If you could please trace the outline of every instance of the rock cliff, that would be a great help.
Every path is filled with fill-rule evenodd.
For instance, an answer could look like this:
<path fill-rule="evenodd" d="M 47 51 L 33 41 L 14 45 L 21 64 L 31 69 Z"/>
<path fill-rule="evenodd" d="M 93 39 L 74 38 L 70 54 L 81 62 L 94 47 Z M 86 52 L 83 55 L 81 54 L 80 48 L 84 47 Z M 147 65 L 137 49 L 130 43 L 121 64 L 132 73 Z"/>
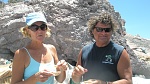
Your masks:
<path fill-rule="evenodd" d="M 45 15 L 48 21 L 48 24 L 52 31 L 52 34 L 50 38 L 46 38 L 45 43 L 50 44 L 48 43 L 55 45 L 58 53 L 59 59 L 64 59 L 68 61 L 75 61 L 77 60 L 77 56 L 81 48 L 85 45 L 93 41 L 89 36 L 87 30 L 87 26 L 86 24 L 90 16 L 98 15 L 102 10 L 106 10 L 110 12 L 111 12 L 115 19 L 118 26 L 117 33 L 116 31 L 113 35 L 112 40 L 117 43 L 124 46 L 128 52 L 130 56 L 134 74 L 139 74 L 143 75 L 148 78 L 150 78 L 150 73 L 146 73 L 150 71 L 150 67 L 147 59 L 145 63 L 145 57 L 143 61 L 143 59 L 139 59 L 137 55 L 133 49 L 128 44 L 129 40 L 126 39 L 125 22 L 125 20 L 121 18 L 120 14 L 114 10 L 113 6 L 110 4 L 108 0 L 35 0 L 37 1 L 32 1 L 20 2 L 18 3 L 5 5 L 5 7 L 0 9 L 0 58 L 7 59 L 12 59 L 15 51 L 20 48 L 26 45 L 31 41 L 27 38 L 23 38 L 22 33 L 18 32 L 19 28 L 25 26 L 25 23 L 24 18 L 28 13 L 38 11 L 42 11 Z"/>

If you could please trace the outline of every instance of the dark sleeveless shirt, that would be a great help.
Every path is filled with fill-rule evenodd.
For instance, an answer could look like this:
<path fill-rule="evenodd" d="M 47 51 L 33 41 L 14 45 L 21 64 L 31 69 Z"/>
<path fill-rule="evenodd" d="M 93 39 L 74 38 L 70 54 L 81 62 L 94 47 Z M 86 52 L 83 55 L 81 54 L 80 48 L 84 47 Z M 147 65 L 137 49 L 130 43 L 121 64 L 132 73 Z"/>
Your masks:
<path fill-rule="evenodd" d="M 100 47 L 96 46 L 96 43 L 93 43 L 89 45 L 87 45 L 82 48 L 82 52 L 81 61 L 83 67 L 89 70 L 87 71 L 89 72 L 87 72 L 83 75 L 83 79 L 84 81 L 90 79 L 97 79 L 105 81 L 115 81 L 120 79 L 120 78 L 117 71 L 117 65 L 121 55 L 124 48 L 123 46 L 118 45 L 115 43 L 111 41 L 110 42 L 107 46 L 103 47 Z"/>

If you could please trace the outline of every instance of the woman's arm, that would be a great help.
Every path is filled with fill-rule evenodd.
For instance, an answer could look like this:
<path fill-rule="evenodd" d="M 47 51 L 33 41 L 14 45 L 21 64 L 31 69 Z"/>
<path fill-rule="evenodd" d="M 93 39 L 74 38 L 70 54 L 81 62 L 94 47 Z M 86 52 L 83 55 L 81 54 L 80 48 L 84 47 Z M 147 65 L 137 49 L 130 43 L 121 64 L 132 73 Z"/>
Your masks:
<path fill-rule="evenodd" d="M 25 81 L 23 81 L 23 77 L 25 66 L 25 62 L 26 58 L 25 60 L 26 55 L 25 57 L 26 53 L 25 50 L 21 49 L 19 51 L 18 49 L 15 53 L 13 60 L 12 71 L 12 75 L 11 84 L 25 84 L 29 83 L 27 84 L 31 83 L 33 84 L 37 81 L 36 80 L 34 75 L 27 80 Z"/>
<path fill-rule="evenodd" d="M 67 64 L 65 61 L 59 61 L 58 56 L 57 56 L 57 51 L 56 51 L 56 48 L 53 45 L 49 45 L 51 51 L 52 51 L 52 54 L 54 58 L 54 62 L 55 62 L 55 64 L 58 64 L 58 62 L 61 62 L 59 64 L 61 63 L 61 66 L 60 67 L 64 70 L 61 70 L 61 73 L 58 76 L 55 76 L 55 77 L 57 81 L 61 83 L 65 80 L 66 77 L 66 70 L 68 69 L 65 67 Z M 60 70 L 60 68 L 59 67 L 57 68 L 58 69 Z M 66 68 L 66 69 L 63 69 L 62 67 Z M 61 67 L 61 66 L 63 66 Z"/>

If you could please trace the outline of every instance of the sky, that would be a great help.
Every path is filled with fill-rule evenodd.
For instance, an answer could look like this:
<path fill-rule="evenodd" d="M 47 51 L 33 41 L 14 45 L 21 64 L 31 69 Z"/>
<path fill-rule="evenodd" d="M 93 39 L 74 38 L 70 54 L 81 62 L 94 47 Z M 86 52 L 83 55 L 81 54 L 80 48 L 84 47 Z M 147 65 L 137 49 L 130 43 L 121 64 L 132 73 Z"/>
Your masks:
<path fill-rule="evenodd" d="M 143 38 L 150 39 L 150 0 L 107 0 L 111 3 L 110 4 L 114 6 L 115 11 L 119 12 L 121 16 L 121 18 L 125 20 L 126 21 L 125 25 L 126 31 L 128 34 L 134 35 L 138 35 Z M 6 2 L 9 0 L 4 0 L 2 1 Z"/>
<path fill-rule="evenodd" d="M 4 1 L 4 3 L 7 3 L 9 1 L 7 0 L 0 0 L 0 1 Z"/>
<path fill-rule="evenodd" d="M 121 16 L 121 18 L 125 20 L 126 21 L 125 25 L 126 31 L 128 34 L 134 35 L 138 35 L 143 38 L 148 39 L 150 39 L 150 0 L 109 0 L 110 4 L 114 6 L 115 11 L 119 12 Z"/>

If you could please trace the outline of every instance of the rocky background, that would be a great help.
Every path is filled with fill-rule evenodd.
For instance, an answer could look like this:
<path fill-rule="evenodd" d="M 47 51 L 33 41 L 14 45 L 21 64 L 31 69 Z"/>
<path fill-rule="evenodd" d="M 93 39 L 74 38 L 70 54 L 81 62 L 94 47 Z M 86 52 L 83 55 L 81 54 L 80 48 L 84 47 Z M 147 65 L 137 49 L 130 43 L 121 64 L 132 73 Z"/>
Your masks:
<path fill-rule="evenodd" d="M 13 59 L 14 53 L 17 49 L 21 48 L 26 45 L 31 41 L 27 38 L 23 38 L 22 34 L 18 31 L 21 27 L 25 26 L 25 22 L 24 18 L 27 14 L 31 12 L 42 11 L 45 15 L 48 21 L 48 24 L 52 31 L 52 34 L 50 38 L 46 38 L 45 43 L 55 45 L 58 53 L 59 59 L 64 59 L 69 62 L 73 63 L 77 60 L 77 56 L 81 48 L 85 45 L 93 41 L 94 40 L 89 37 L 87 30 L 87 26 L 86 24 L 88 20 L 91 16 L 98 15 L 102 10 L 106 10 L 110 12 L 111 12 L 115 19 L 118 26 L 117 33 L 116 31 L 113 35 L 112 40 L 117 43 L 124 46 L 128 52 L 129 53 L 132 65 L 133 72 L 133 76 L 140 75 L 145 78 L 150 78 L 150 55 L 149 51 L 150 47 L 150 40 L 144 39 L 137 35 L 138 36 L 133 36 L 126 33 L 125 24 L 125 20 L 121 18 L 121 16 L 118 11 L 117 13 L 114 8 L 111 4 L 110 4 L 108 0 L 29 0 L 31 1 L 27 1 L 11 4 L 5 5 L 4 8 L 0 8 L 0 64 L 3 65 L 11 61 L 8 61 L 12 59 Z"/>

